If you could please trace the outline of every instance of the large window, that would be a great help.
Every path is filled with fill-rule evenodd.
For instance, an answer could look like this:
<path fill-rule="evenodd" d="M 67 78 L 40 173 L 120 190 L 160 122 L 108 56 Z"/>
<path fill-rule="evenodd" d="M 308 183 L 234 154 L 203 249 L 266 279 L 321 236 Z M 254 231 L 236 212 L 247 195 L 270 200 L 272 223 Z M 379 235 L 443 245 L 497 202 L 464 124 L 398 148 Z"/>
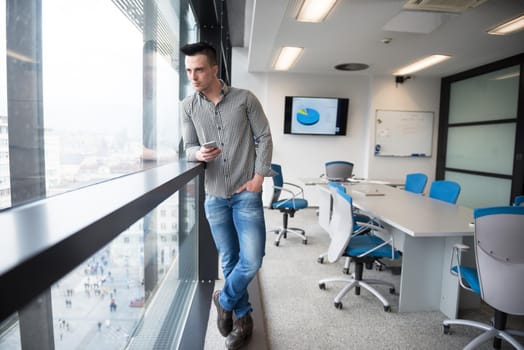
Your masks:
<path fill-rule="evenodd" d="M 103 0 L 72 0 L 34 1 L 0 0 L 0 209 L 96 184 L 176 159 L 181 137 L 178 107 L 180 94 L 179 63 L 180 27 L 185 28 L 184 38 L 196 38 L 196 24 L 187 3 L 182 21 L 179 1 Z M 196 220 L 197 201 L 195 188 L 197 181 L 193 180 L 50 288 L 50 312 L 39 319 L 18 323 L 16 315 L 9 320 L 0 320 L 0 348 L 17 349 L 23 347 L 20 341 L 25 327 L 35 334 L 45 332 L 45 327 L 52 327 L 55 349 L 90 348 L 94 349 L 153 348 L 161 339 L 159 326 L 170 311 L 169 302 L 177 306 L 176 319 L 171 315 L 170 323 L 184 322 L 195 285 L 178 282 L 198 279 Z M 144 312 L 149 306 L 152 317 L 145 321 Z M 63 215 L 75 215 L 75 206 L 72 202 L 70 212 Z M 177 339 L 167 340 L 176 345 Z"/>
<path fill-rule="evenodd" d="M 42 53 L 43 109 L 45 152 L 46 187 L 48 195 L 136 170 L 140 167 L 142 136 L 142 35 L 110 0 L 83 1 L 57 0 L 42 2 Z"/>
<path fill-rule="evenodd" d="M 10 206 L 12 192 L 23 193 L 29 186 L 24 178 L 32 178 L 30 182 L 43 190 L 27 190 L 28 193 L 13 199 L 14 204 L 52 195 L 140 170 L 146 165 L 176 159 L 181 136 L 178 114 L 179 78 L 179 10 L 163 1 L 94 0 L 88 2 L 77 0 L 36 1 L 24 8 L 11 0 L 1 0 L 0 8 L 0 209 Z M 32 140 L 19 144 L 15 139 L 24 139 L 30 135 Z M 37 150 L 29 159 L 25 153 L 27 149 Z M 194 22 L 189 29 L 194 32 Z"/>

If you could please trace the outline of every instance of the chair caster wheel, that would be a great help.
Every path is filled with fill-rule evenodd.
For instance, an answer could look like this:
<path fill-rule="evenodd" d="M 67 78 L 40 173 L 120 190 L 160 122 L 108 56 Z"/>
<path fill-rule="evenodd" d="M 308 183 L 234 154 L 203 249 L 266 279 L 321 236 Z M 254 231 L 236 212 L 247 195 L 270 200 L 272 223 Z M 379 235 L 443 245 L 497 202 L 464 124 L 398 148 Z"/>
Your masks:
<path fill-rule="evenodd" d="M 341 309 L 342 309 L 343 304 L 340 302 L 335 302 L 334 304 L 335 308 L 340 310 Z"/>
<path fill-rule="evenodd" d="M 387 305 L 389 306 L 384 306 L 384 311 L 387 312 L 391 312 L 391 306 Z"/>
<path fill-rule="evenodd" d="M 325 290 L 326 288 L 326 287 L 325 283 L 321 283 L 320 282 L 319 287 L 321 290 Z"/>
<path fill-rule="evenodd" d="M 277 246 L 278 247 L 280 242 L 279 241 L 275 241 L 275 246 Z"/>
<path fill-rule="evenodd" d="M 301 242 L 305 245 L 307 245 L 307 239 L 305 239 Z"/>
<path fill-rule="evenodd" d="M 349 268 L 343 268 L 342 272 L 345 274 L 349 275 L 350 273 Z"/>
<path fill-rule="evenodd" d="M 450 325 L 443 325 L 443 334 L 451 334 Z"/>
<path fill-rule="evenodd" d="M 395 288 L 390 288 L 389 290 L 390 294 L 395 294 Z"/>
<path fill-rule="evenodd" d="M 324 257 L 319 257 L 317 260 L 318 263 L 323 264 L 324 260 Z"/>

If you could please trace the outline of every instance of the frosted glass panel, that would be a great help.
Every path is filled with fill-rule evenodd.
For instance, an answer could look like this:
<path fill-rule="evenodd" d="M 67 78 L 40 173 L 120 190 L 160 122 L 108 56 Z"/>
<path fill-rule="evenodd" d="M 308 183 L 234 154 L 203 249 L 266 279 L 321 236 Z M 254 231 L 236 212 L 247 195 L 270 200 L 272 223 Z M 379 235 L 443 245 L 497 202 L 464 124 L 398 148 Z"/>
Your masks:
<path fill-rule="evenodd" d="M 485 125 L 457 127 L 448 127 L 448 134 L 446 164 L 446 168 L 452 168 L 485 172 L 508 175 L 511 175 L 513 171 L 513 159 L 516 130 L 516 123 L 509 123 L 507 124 Z"/>
<path fill-rule="evenodd" d="M 500 70 L 457 82 L 451 84 L 450 95 L 449 124 L 455 123 L 472 122 L 516 118 L 518 93 L 519 73 L 519 66 L 515 66 Z"/>
<path fill-rule="evenodd" d="M 473 175 L 447 171 L 445 174 L 445 179 L 455 181 L 461 185 L 461 191 L 457 203 L 458 205 L 471 208 L 488 207 L 493 206 L 510 205 L 511 185 L 511 180 Z"/>

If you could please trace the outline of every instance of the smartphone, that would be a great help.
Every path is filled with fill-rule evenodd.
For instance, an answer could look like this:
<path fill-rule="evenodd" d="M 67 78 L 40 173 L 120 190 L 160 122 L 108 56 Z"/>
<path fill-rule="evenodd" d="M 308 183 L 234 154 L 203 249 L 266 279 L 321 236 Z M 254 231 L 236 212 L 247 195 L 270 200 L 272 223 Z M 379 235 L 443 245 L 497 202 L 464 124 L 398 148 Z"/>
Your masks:
<path fill-rule="evenodd" d="M 218 146 L 216 142 L 217 141 L 210 141 L 205 143 L 201 146 L 208 148 L 218 148 Z"/>

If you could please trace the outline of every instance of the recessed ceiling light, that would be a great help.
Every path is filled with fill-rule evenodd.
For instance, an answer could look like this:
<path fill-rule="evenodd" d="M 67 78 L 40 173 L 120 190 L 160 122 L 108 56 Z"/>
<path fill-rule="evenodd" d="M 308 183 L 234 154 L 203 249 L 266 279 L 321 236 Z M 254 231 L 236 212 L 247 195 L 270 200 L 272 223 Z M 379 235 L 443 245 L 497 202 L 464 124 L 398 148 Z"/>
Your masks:
<path fill-rule="evenodd" d="M 364 70 L 370 67 L 369 66 L 369 65 L 361 63 L 342 63 L 344 64 L 339 64 L 334 67 L 335 69 L 345 71 L 355 71 Z"/>
<path fill-rule="evenodd" d="M 300 9 L 296 17 L 297 21 L 304 22 L 322 22 L 327 16 L 335 4 L 337 0 L 304 0 Z"/>
<path fill-rule="evenodd" d="M 399 69 L 392 74 L 398 76 L 405 76 L 424 69 L 441 62 L 451 58 L 451 56 L 443 55 L 432 55 L 427 57 Z"/>
<path fill-rule="evenodd" d="M 303 50 L 303 47 L 282 47 L 280 51 L 279 55 L 275 62 L 273 66 L 275 70 L 289 70 L 296 61 Z"/>
<path fill-rule="evenodd" d="M 496 35 L 505 35 L 524 29 L 524 15 L 522 15 L 518 17 L 505 22 L 499 25 L 488 31 L 489 34 Z"/>

